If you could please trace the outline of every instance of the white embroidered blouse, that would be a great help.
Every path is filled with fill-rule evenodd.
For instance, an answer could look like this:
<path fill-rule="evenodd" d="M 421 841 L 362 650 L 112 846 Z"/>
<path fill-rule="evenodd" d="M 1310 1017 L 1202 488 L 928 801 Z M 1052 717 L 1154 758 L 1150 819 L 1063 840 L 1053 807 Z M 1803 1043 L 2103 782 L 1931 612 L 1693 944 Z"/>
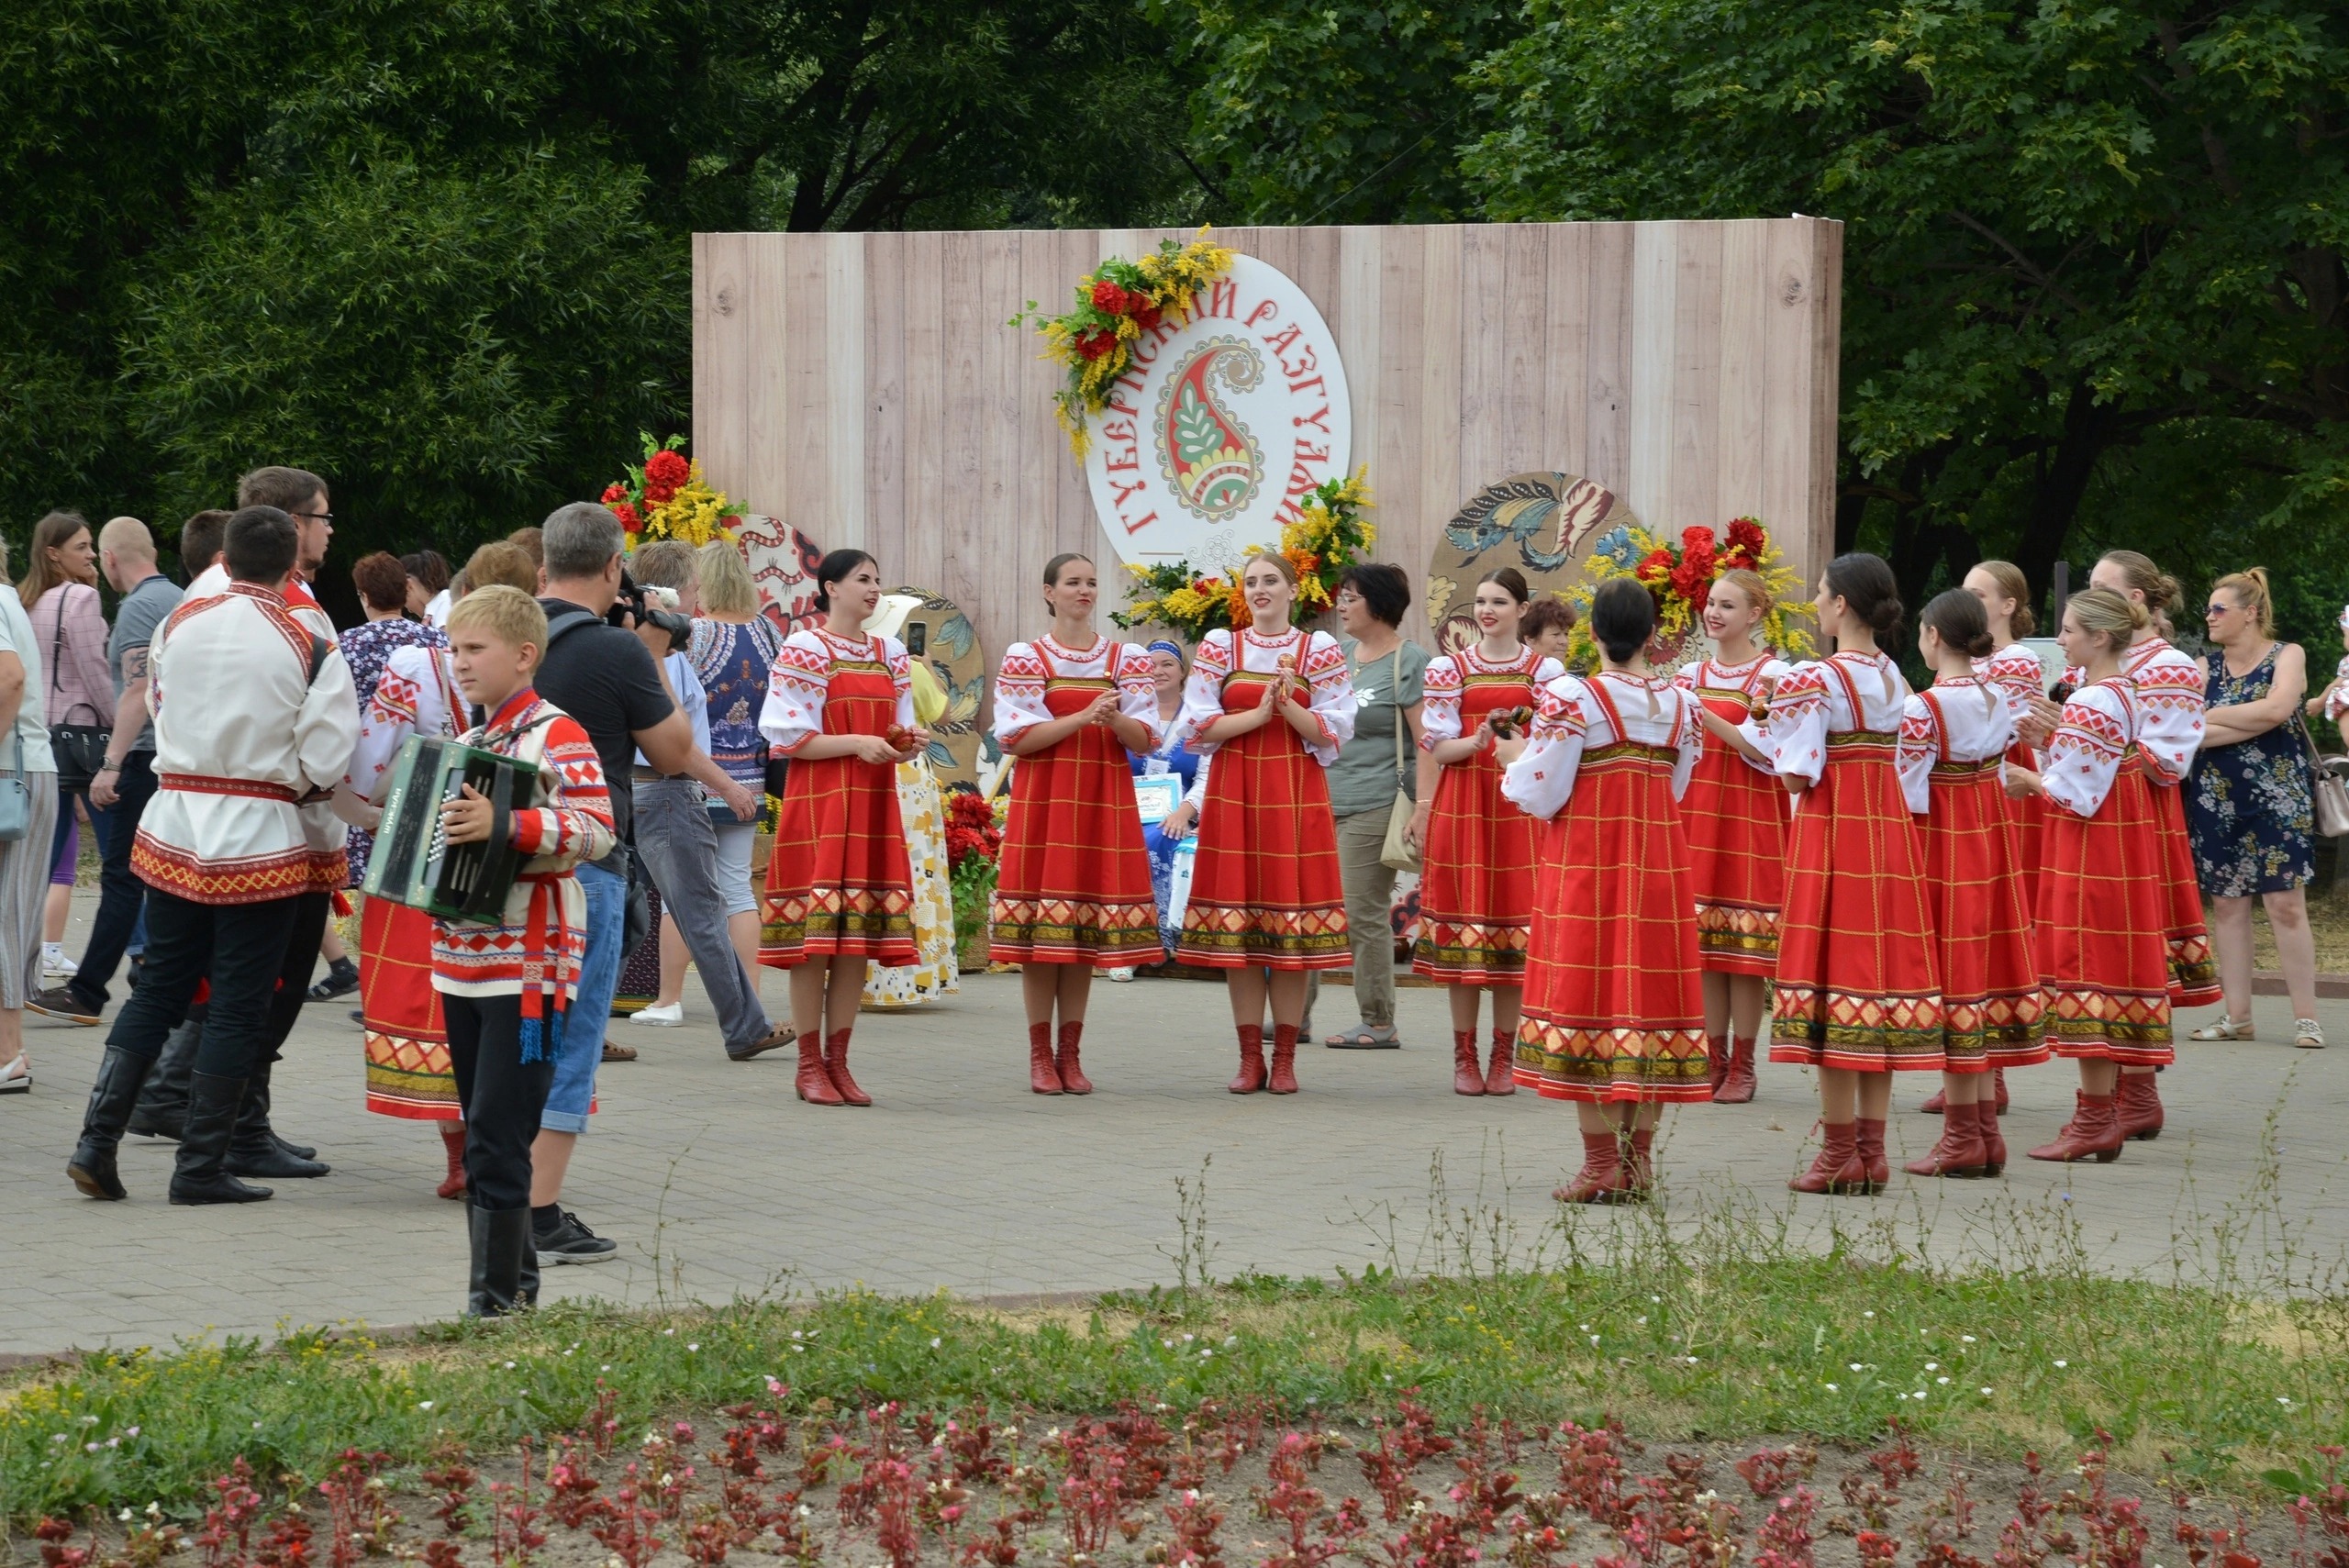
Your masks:
<path fill-rule="evenodd" d="M 2094 817 L 2106 801 L 2132 743 L 2143 752 L 2144 719 L 2132 683 L 2122 676 L 2078 687 L 2063 706 L 2061 717 L 2046 749 L 2040 778 L 2052 803 L 2080 817 Z"/>
<path fill-rule="evenodd" d="M 1319 728 L 1319 739 L 1305 740 L 1306 749 L 1323 768 L 1330 765 L 1353 732 L 1357 701 L 1342 651 L 1328 632 L 1294 630 L 1264 639 L 1251 628 L 1236 634 L 1239 650 L 1235 665 L 1235 633 L 1226 629 L 1212 630 L 1199 647 L 1186 684 L 1184 705 L 1174 723 L 1185 746 L 1197 754 L 1212 755 L 1221 742 L 1201 740 L 1200 732 L 1224 714 L 1222 689 L 1226 676 L 1241 670 L 1267 674 L 1278 673 L 1284 655 L 1293 660 L 1293 670 L 1309 687 L 1308 707 Z"/>
<path fill-rule="evenodd" d="M 1587 678 L 1564 674 L 1544 684 L 1539 695 L 1529 746 L 1502 773 L 1502 793 L 1530 815 L 1545 820 L 1554 817 L 1572 796 L 1585 752 L 1623 742 L 1675 751 L 1671 785 L 1675 800 L 1683 796 L 1703 746 L 1703 729 L 1693 713 L 1696 700 L 1667 679 L 1603 672 Z M 1621 722 L 1618 726 L 1591 690 L 1601 682 Z"/>
<path fill-rule="evenodd" d="M 1769 706 L 1768 730 L 1778 773 L 1817 784 L 1822 773 L 1829 735 L 1857 731 L 1896 736 L 1909 691 L 1894 661 L 1880 652 L 1870 656 L 1853 652 L 1797 664 L 1780 680 Z M 1854 714 L 1850 696 L 1856 694 L 1862 710 Z M 1829 665 L 1841 666 L 1841 678 Z"/>
<path fill-rule="evenodd" d="M 1049 634 L 1031 641 L 1014 642 L 1006 651 L 996 679 L 994 732 L 998 743 L 1007 750 L 1030 729 L 1054 718 L 1044 702 L 1051 677 L 1113 680 L 1119 693 L 1119 712 L 1142 725 L 1152 738 L 1143 751 L 1155 751 L 1163 742 L 1165 727 L 1160 717 L 1151 656 L 1145 647 L 1098 637 L 1089 649 L 1074 652 Z M 1107 666 L 1114 650 L 1119 662 L 1113 676 Z"/>
<path fill-rule="evenodd" d="M 1420 749 L 1431 751 L 1437 742 L 1462 738 L 1465 732 L 1461 707 L 1464 686 L 1471 677 L 1524 674 L 1537 698 L 1542 688 L 1566 673 L 1561 662 L 1526 647 L 1514 661 L 1497 662 L 1485 659 L 1473 644 L 1453 654 L 1431 659 L 1423 675 Z"/>
<path fill-rule="evenodd" d="M 883 635 L 843 639 L 820 628 L 804 628 L 785 638 L 771 666 L 768 691 L 758 727 L 777 752 L 793 753 L 823 730 L 823 715 L 835 667 L 843 662 L 877 662 L 885 665 L 893 683 L 896 699 L 896 724 L 911 730 L 917 724 L 912 700 L 910 660 L 899 639 Z"/>
<path fill-rule="evenodd" d="M 1911 814 L 1923 815 L 1930 810 L 1932 768 L 1942 760 L 1945 738 L 1948 760 L 1954 762 L 1974 762 L 2001 757 L 2013 741 L 2014 717 L 2003 695 L 1986 681 L 1978 677 L 1963 681 L 1937 681 L 1928 693 L 1914 693 L 1906 699 L 1896 755 L 1905 800 Z"/>

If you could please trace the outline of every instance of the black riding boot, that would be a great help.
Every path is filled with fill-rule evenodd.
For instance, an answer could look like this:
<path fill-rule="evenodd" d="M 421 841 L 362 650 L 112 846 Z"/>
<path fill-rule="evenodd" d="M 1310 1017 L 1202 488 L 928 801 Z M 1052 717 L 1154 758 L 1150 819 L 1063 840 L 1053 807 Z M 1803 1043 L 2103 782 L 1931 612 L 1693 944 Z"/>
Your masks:
<path fill-rule="evenodd" d="M 126 1130 L 138 1135 L 161 1137 L 176 1142 L 182 1136 L 187 1107 L 189 1077 L 203 1037 L 203 1009 L 199 1009 L 170 1032 L 129 1119 Z"/>
<path fill-rule="evenodd" d="M 120 1200 L 128 1196 L 117 1172 L 117 1149 L 145 1082 L 156 1061 L 108 1046 L 91 1091 L 82 1134 L 68 1166 L 68 1174 L 82 1192 L 95 1198 Z"/>
<path fill-rule="evenodd" d="M 256 1202 L 273 1196 L 271 1188 L 249 1185 L 226 1171 L 227 1156 L 243 1101 L 247 1080 L 196 1072 L 192 1074 L 189 1110 L 170 1188 L 171 1203 L 189 1205 Z"/>
<path fill-rule="evenodd" d="M 226 1168 L 231 1175 L 273 1179 L 303 1179 L 322 1177 L 329 1173 L 331 1166 L 297 1153 L 275 1135 L 269 1120 L 271 1062 L 261 1062 L 247 1083 L 239 1118 L 228 1149 Z"/>
<path fill-rule="evenodd" d="M 540 1284 L 540 1269 L 535 1243 L 535 1227 L 526 1227 L 522 1262 L 518 1282 L 517 1297 L 522 1306 L 535 1307 L 539 1303 Z"/>
<path fill-rule="evenodd" d="M 482 1318 L 509 1315 L 526 1305 L 520 1294 L 520 1281 L 529 1242 L 530 1215 L 529 1208 L 490 1211 L 468 1206 L 473 1265 L 466 1315 Z"/>

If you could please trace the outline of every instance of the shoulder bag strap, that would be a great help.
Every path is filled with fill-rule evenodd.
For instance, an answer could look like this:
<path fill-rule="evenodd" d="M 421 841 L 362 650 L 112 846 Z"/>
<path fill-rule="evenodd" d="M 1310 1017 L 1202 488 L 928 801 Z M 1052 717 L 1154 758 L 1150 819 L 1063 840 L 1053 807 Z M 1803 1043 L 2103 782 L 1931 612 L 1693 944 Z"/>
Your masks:
<path fill-rule="evenodd" d="M 1399 660 L 1400 643 L 1390 656 L 1390 694 L 1395 711 L 1396 761 L 1398 791 L 1403 789 L 1407 773 L 1406 721 L 1399 697 Z"/>

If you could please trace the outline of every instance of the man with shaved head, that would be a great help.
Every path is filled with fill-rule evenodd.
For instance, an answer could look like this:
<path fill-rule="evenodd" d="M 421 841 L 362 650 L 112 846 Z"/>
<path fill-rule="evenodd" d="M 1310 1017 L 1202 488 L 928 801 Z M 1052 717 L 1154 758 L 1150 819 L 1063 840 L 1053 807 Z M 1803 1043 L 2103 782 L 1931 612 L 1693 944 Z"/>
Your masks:
<path fill-rule="evenodd" d="M 116 717 L 104 765 L 91 783 L 91 803 L 109 810 L 108 823 L 101 836 L 104 864 L 101 900 L 79 969 L 68 983 L 43 992 L 30 1006 L 46 1015 L 95 1023 L 108 999 L 110 984 L 137 927 L 146 887 L 131 868 L 131 851 L 142 815 L 158 786 L 151 765 L 155 744 L 152 724 L 146 719 L 149 646 L 155 630 L 180 603 L 182 591 L 158 570 L 156 544 L 145 524 L 133 517 L 117 517 L 106 523 L 97 536 L 101 567 L 109 584 L 121 595 L 106 650 L 117 700 Z"/>

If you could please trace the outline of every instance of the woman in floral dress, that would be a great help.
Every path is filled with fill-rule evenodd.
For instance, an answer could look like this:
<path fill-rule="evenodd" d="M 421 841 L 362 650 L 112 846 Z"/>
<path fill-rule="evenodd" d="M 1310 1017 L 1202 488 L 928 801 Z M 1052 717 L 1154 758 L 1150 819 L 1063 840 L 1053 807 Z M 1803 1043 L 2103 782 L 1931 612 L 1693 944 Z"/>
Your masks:
<path fill-rule="evenodd" d="M 2305 888 L 2313 876 L 2311 785 L 2308 751 L 2296 713 L 2307 685 L 2305 651 L 2275 639 L 2272 601 L 2265 570 L 2254 568 L 2214 583 L 2209 600 L 2205 737 L 2186 787 L 2185 800 L 2199 884 L 2213 904 L 2212 935 L 2227 1012 L 2224 1020 L 2195 1032 L 2196 1039 L 2250 1039 L 2253 966 L 2252 901 L 2256 895 L 2266 906 L 2295 1015 L 2295 1041 L 2308 1050 L 2325 1044 L 2315 1013 L 2313 943 L 2306 909 Z"/>

